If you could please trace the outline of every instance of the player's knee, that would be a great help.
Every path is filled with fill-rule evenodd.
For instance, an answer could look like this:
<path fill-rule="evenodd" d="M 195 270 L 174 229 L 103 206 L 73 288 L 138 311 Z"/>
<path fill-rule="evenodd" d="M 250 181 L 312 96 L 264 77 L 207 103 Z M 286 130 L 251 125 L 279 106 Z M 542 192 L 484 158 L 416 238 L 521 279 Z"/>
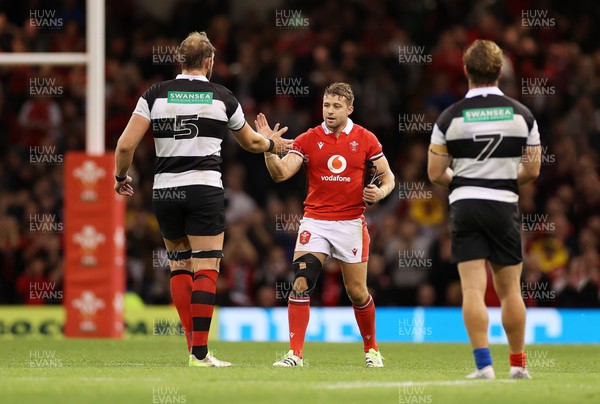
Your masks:
<path fill-rule="evenodd" d="M 366 285 L 359 283 L 346 284 L 346 291 L 349 298 L 353 304 L 358 305 L 362 304 L 367 299 L 369 294 Z"/>
<path fill-rule="evenodd" d="M 294 282 L 293 287 L 294 292 L 299 293 L 305 292 L 308 288 L 308 283 L 306 278 L 304 277 L 298 277 L 300 278 L 296 278 Z"/>
<path fill-rule="evenodd" d="M 208 269 L 218 271 L 219 273 L 219 269 L 221 258 L 223 258 L 223 250 L 204 250 L 200 251 L 193 251 L 191 255 L 192 263 L 191 262 L 193 273 L 203 269 Z"/>
<path fill-rule="evenodd" d="M 518 301 L 516 302 L 523 300 L 522 292 L 521 292 L 520 288 L 495 288 L 496 293 L 498 297 L 501 301 L 508 301 L 506 302 Z"/>
<path fill-rule="evenodd" d="M 314 255 L 309 253 L 298 258 L 293 261 L 294 277 L 294 283 L 293 288 L 295 293 L 303 293 L 310 296 L 316 285 L 317 280 L 322 267 L 320 260 Z"/>
<path fill-rule="evenodd" d="M 474 298 L 483 298 L 485 294 L 485 290 L 486 290 L 485 286 L 475 285 L 465 285 L 463 284 L 461 288 L 461 289 L 463 296 L 466 296 Z"/>

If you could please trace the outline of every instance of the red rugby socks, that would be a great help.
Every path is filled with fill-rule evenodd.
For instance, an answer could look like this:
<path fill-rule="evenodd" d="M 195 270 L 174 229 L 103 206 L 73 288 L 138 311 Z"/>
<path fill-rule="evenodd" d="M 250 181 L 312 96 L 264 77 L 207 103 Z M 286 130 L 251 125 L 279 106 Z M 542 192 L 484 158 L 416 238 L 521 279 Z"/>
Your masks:
<path fill-rule="evenodd" d="M 288 300 L 288 318 L 289 326 L 290 348 L 298 357 L 302 358 L 302 350 L 305 338 L 306 330 L 309 322 L 310 314 L 310 297 L 297 297 L 293 292 Z"/>
<path fill-rule="evenodd" d="M 216 295 L 216 283 L 218 276 L 218 272 L 211 269 L 209 270 L 200 270 L 194 274 L 193 290 L 191 296 L 192 334 L 192 353 L 198 359 L 204 359 L 208 352 L 207 343 L 211 321 L 213 314 Z"/>
<path fill-rule="evenodd" d="M 375 306 L 372 297 L 369 295 L 366 301 L 360 305 L 353 305 L 355 317 L 364 343 L 364 353 L 368 352 L 372 348 L 379 350 L 376 343 L 375 326 Z"/>

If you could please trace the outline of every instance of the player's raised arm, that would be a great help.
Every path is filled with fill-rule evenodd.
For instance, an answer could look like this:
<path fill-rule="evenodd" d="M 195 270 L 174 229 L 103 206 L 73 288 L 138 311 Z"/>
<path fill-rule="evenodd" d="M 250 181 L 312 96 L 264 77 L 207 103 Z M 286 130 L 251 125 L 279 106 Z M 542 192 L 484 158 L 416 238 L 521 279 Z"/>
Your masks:
<path fill-rule="evenodd" d="M 268 152 L 265 153 L 265 162 L 268 170 L 272 178 L 275 182 L 281 182 L 287 180 L 297 173 L 301 166 L 304 159 L 299 155 L 295 153 L 288 153 L 281 159 L 277 154 L 277 152 L 284 152 L 288 151 L 277 148 L 271 151 L 276 153 Z M 257 131 L 268 138 L 273 131 L 277 132 L 279 125 L 277 123 L 272 131 L 264 114 L 260 113 L 257 117 L 255 124 Z"/>
<path fill-rule="evenodd" d="M 280 137 L 289 130 L 287 127 L 281 128 L 277 127 L 274 131 L 270 132 L 269 136 L 264 136 L 254 130 L 245 122 L 241 129 L 236 131 L 232 130 L 234 136 L 242 148 L 250 152 L 254 153 L 271 152 L 269 151 L 279 150 L 286 151 L 290 149 L 294 141 Z"/>

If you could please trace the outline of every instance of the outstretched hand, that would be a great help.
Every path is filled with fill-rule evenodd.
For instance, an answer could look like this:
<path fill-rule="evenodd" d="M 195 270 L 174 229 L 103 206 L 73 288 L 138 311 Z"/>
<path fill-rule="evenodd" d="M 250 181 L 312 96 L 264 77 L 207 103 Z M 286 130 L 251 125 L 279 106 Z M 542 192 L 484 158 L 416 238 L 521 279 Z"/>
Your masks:
<path fill-rule="evenodd" d="M 273 153 L 284 154 L 291 150 L 293 144 L 293 140 L 289 139 L 285 139 L 281 137 L 284 133 L 286 133 L 289 127 L 284 127 L 280 129 L 280 125 L 278 122 L 272 130 L 266 117 L 263 113 L 259 113 L 255 122 L 256 131 L 265 137 L 272 140 L 274 143 Z"/>

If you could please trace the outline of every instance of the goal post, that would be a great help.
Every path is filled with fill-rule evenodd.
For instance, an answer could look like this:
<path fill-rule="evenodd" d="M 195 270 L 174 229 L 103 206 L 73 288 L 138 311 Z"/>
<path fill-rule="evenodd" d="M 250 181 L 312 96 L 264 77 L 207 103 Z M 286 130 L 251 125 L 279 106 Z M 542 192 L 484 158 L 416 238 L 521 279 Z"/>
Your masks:
<path fill-rule="evenodd" d="M 64 331 L 66 337 L 121 338 L 123 331 L 123 294 L 125 287 L 125 241 L 124 220 L 125 204 L 124 197 L 118 195 L 111 189 L 114 182 L 114 153 L 105 153 L 105 0 L 86 0 L 86 52 L 78 53 L 0 53 L 0 65 L 46 65 L 75 66 L 82 65 L 86 67 L 85 152 L 67 151 L 63 173 L 64 190 L 64 228 L 63 241 L 64 259 L 63 304 L 66 316 Z"/>
<path fill-rule="evenodd" d="M 100 155 L 104 153 L 105 149 L 105 22 L 106 18 L 105 13 L 105 0 L 86 0 L 86 38 L 87 56 L 86 111 L 86 153 L 94 155 Z"/>

